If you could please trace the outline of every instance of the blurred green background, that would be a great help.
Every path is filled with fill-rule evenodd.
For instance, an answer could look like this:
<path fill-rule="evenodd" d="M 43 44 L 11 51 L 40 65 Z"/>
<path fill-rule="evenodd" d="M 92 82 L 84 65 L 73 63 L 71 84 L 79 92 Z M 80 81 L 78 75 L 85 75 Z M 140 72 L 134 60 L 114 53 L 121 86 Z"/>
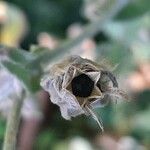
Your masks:
<path fill-rule="evenodd" d="M 80 116 L 70 121 L 64 120 L 60 115 L 59 109 L 55 106 L 49 103 L 46 105 L 52 105 L 47 108 L 44 119 L 39 131 L 33 143 L 34 150 L 44 150 L 48 149 L 57 150 L 87 150 L 150 150 L 150 62 L 150 13 L 149 0 L 76 0 L 38 0 L 34 1 L 28 0 L 24 1 L 18 0 L 7 0 L 5 4 L 8 10 L 5 17 L 2 10 L 4 1 L 0 1 L 0 43 L 6 45 L 20 48 L 32 53 L 37 57 L 46 51 L 47 53 L 47 48 L 42 49 L 41 47 L 48 47 L 50 52 L 50 56 L 39 59 L 48 65 L 48 60 L 55 62 L 61 57 L 65 56 L 67 52 L 77 54 L 80 52 L 81 56 L 87 57 L 100 63 L 104 57 L 112 67 L 116 65 L 115 73 L 119 81 L 120 88 L 124 89 L 131 97 L 129 102 L 123 100 L 116 105 L 110 104 L 104 108 L 100 108 L 96 110 L 103 121 L 105 132 L 101 133 L 96 124 L 92 119 L 84 116 Z M 0 121 L 0 148 L 3 142 L 6 121 L 1 116 Z M 14 52 L 14 56 L 10 54 L 10 58 L 18 63 L 25 63 L 21 58 L 22 54 L 17 58 Z M 39 67 L 33 63 L 29 63 L 32 71 Z M 32 86 L 36 87 L 35 81 Z"/>

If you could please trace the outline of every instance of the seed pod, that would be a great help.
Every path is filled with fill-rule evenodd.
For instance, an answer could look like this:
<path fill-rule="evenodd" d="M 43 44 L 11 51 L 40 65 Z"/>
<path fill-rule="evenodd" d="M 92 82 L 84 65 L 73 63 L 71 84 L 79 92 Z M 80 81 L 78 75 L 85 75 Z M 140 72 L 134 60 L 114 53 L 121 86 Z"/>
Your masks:
<path fill-rule="evenodd" d="M 93 110 L 96 107 L 102 107 L 106 105 L 109 101 L 110 98 L 110 100 L 115 97 L 115 98 L 122 97 L 121 90 L 119 90 L 117 81 L 113 74 L 104 68 L 100 65 L 90 60 L 81 58 L 82 57 L 76 56 L 72 56 L 64 60 L 59 63 L 52 66 L 49 73 L 41 80 L 41 86 L 50 94 L 50 98 L 52 102 L 60 107 L 60 109 L 62 117 L 68 120 L 81 114 L 91 115 L 97 122 L 101 129 L 103 130 L 103 127 L 101 122 L 96 116 L 96 115 Z"/>

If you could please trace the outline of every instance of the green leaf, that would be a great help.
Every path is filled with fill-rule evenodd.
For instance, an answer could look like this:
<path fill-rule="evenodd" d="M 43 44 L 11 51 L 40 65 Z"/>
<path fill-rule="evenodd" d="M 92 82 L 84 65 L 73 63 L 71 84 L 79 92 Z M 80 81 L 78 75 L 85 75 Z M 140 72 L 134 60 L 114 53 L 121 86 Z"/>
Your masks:
<path fill-rule="evenodd" d="M 0 52 L 1 52 L 7 55 L 9 59 L 17 63 L 22 64 L 26 64 L 28 63 L 35 58 L 34 54 L 32 53 L 30 53 L 26 51 L 21 49 L 8 47 L 6 46 L 0 45 Z"/>
<path fill-rule="evenodd" d="M 39 74 L 33 71 L 31 73 L 31 70 L 29 70 L 22 65 L 15 63 L 11 61 L 2 61 L 1 63 L 3 67 L 4 67 L 18 78 L 30 92 L 35 92 L 40 89 L 40 87 L 39 83 L 40 79 Z"/>
<path fill-rule="evenodd" d="M 141 16 L 149 11 L 150 11 L 149 2 L 149 0 L 133 0 L 125 7 L 124 7 L 116 17 L 116 19 L 122 20 L 125 19 L 133 19 L 133 18 Z"/>
<path fill-rule="evenodd" d="M 1 117 L 0 120 L 0 138 L 1 140 L 4 136 L 6 123 L 5 122 Z"/>
<path fill-rule="evenodd" d="M 117 68 L 115 70 L 117 73 L 122 74 L 126 74 L 124 73 L 128 72 L 133 69 L 134 66 L 132 57 L 134 56 L 132 54 L 128 47 L 116 42 L 112 42 L 110 43 L 100 44 L 97 48 L 97 62 L 101 63 L 101 57 L 104 58 L 113 66 L 117 65 Z"/>
<path fill-rule="evenodd" d="M 134 128 L 136 128 L 138 130 L 142 130 L 150 133 L 150 125 L 149 127 L 150 122 L 149 117 L 150 113 L 150 109 L 147 109 L 147 110 L 139 112 L 134 116 L 134 122 L 132 122 Z"/>
<path fill-rule="evenodd" d="M 107 36 L 111 38 L 114 41 L 116 41 L 123 44 L 124 45 L 130 46 L 128 45 L 132 44 L 139 39 L 139 37 L 140 33 L 143 29 L 148 31 L 150 28 L 150 22 L 148 21 L 150 17 L 150 15 L 145 15 L 137 19 L 135 19 L 131 21 L 112 21 L 106 22 L 108 23 L 103 26 L 103 30 Z"/>
<path fill-rule="evenodd" d="M 35 58 L 31 55 L 33 54 L 28 52 L 27 51 L 15 49 L 14 49 L 10 51 L 8 55 L 9 58 L 18 63 L 22 64 L 26 64 Z"/>

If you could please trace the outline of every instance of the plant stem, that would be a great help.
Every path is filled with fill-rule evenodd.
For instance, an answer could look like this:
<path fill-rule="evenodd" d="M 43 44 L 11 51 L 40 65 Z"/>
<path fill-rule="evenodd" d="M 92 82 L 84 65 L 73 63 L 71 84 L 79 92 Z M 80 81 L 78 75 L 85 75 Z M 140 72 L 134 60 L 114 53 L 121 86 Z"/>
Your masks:
<path fill-rule="evenodd" d="M 25 91 L 23 91 L 21 95 L 21 97 L 16 100 L 13 101 L 13 104 L 10 112 L 8 117 L 6 129 L 4 141 L 3 150 L 16 150 L 17 137 L 18 129 L 20 121 L 21 107 L 22 109 L 23 102 L 25 95 Z"/>

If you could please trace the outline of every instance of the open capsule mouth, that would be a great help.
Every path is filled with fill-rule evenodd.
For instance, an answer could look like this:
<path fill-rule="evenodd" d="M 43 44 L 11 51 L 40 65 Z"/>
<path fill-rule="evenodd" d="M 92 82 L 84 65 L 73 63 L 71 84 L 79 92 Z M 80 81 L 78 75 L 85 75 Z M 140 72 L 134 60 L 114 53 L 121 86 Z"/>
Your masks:
<path fill-rule="evenodd" d="M 77 76 L 72 80 L 71 85 L 72 89 L 72 93 L 76 96 L 81 97 L 86 97 L 90 96 L 93 90 L 94 86 L 94 82 L 88 75 L 84 74 L 81 74 Z"/>

